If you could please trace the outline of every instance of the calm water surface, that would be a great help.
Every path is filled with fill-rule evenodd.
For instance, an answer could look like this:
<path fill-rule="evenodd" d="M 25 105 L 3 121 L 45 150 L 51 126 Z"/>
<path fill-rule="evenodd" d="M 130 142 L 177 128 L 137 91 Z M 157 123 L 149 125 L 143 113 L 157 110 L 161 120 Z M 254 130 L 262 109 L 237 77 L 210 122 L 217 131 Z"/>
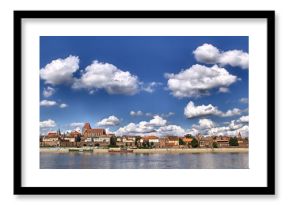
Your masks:
<path fill-rule="evenodd" d="M 219 153 L 183 154 L 152 154 L 112 153 L 99 154 L 91 153 L 44 153 L 40 153 L 40 168 L 43 169 L 248 169 L 248 153 Z"/>

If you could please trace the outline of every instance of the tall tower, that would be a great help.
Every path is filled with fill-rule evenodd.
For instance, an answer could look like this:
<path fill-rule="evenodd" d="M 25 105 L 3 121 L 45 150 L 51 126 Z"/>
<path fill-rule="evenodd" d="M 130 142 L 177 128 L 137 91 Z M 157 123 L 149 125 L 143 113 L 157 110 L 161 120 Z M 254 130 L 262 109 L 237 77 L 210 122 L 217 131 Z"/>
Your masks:
<path fill-rule="evenodd" d="M 90 130 L 91 128 L 90 123 L 86 122 L 83 127 L 82 129 L 82 133 L 83 135 L 86 130 Z"/>
<path fill-rule="evenodd" d="M 60 129 L 58 129 L 57 134 L 59 136 L 61 136 L 61 132 Z"/>

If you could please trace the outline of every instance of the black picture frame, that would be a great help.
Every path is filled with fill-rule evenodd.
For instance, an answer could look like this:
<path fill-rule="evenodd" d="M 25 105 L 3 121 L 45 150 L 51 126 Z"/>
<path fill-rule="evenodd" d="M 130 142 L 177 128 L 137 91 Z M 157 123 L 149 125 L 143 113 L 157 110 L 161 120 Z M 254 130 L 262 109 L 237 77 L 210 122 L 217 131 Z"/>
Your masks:
<path fill-rule="evenodd" d="M 121 194 L 138 195 L 220 195 L 271 195 L 275 194 L 275 101 L 275 11 L 14 11 L 14 194 L 19 195 L 45 195 L 49 194 L 60 195 L 96 194 L 107 195 L 117 195 Z M 135 18 L 139 19 L 154 18 L 197 18 L 224 19 L 228 18 L 235 19 L 267 19 L 267 101 L 267 187 L 22 187 L 22 150 L 21 152 L 22 136 L 21 132 L 22 128 L 22 112 L 21 108 L 22 96 L 21 85 L 22 81 L 21 78 L 23 71 L 21 65 L 22 60 L 21 47 L 22 32 L 21 28 L 22 24 L 22 19 L 31 19 L 35 18 L 39 19 L 56 18 Z"/>

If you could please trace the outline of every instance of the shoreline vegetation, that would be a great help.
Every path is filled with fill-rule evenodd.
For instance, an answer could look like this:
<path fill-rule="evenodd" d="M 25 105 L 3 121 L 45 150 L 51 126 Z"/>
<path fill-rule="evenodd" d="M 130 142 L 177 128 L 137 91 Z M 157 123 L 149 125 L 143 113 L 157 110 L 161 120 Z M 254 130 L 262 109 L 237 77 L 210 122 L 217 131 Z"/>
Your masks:
<path fill-rule="evenodd" d="M 128 153 L 133 154 L 144 154 L 148 153 L 157 154 L 172 154 L 177 153 L 175 154 L 184 153 L 244 153 L 248 153 L 248 148 L 229 147 L 231 148 L 167 148 L 145 149 L 128 149 Z M 111 153 L 112 149 L 89 148 L 62 147 L 40 147 L 40 152 L 60 153 L 79 152 L 89 152 L 98 154 L 107 153 Z M 113 150 L 113 153 L 121 153 L 123 152 L 118 152 L 118 150 Z"/>

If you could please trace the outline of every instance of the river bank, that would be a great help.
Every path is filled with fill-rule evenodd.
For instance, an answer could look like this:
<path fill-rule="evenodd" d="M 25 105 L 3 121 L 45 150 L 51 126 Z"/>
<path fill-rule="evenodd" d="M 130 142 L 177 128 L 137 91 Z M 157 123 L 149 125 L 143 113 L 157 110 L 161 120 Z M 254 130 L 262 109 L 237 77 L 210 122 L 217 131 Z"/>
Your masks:
<path fill-rule="evenodd" d="M 133 153 L 141 153 L 139 154 L 146 153 L 156 153 L 160 154 L 175 153 L 244 153 L 248 152 L 248 148 L 234 148 L 230 147 L 232 148 L 192 148 L 194 149 L 186 148 L 167 148 L 147 149 L 133 149 Z M 65 147 L 64 147 L 44 148 L 42 148 L 44 147 L 40 148 L 40 152 L 46 152 L 65 153 L 69 152 L 71 151 L 69 150 L 73 148 Z M 95 148 L 91 150 L 90 151 L 97 154 L 98 153 L 109 153 L 109 149 L 99 149 Z"/>

